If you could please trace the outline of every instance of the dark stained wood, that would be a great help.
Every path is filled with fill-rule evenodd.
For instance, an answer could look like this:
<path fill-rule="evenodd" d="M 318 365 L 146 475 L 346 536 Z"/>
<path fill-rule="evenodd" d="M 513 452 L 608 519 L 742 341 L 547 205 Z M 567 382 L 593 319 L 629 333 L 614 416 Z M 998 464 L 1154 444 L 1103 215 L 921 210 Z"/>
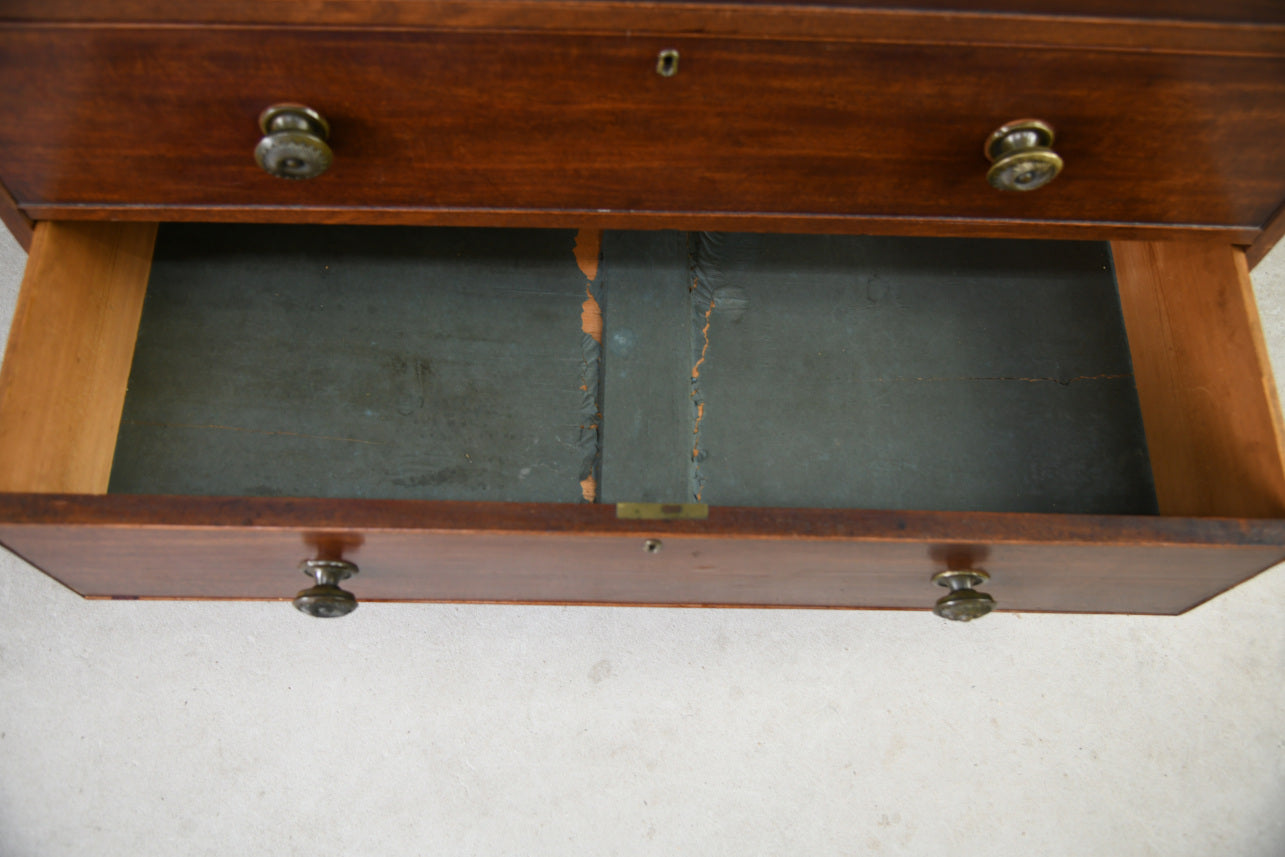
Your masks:
<path fill-rule="evenodd" d="M 156 224 L 46 223 L 39 226 L 26 269 L 0 373 L 0 491 L 106 492 L 156 234 Z"/>
<path fill-rule="evenodd" d="M 688 34 L 966 44 L 1053 45 L 1199 53 L 1280 53 L 1285 17 L 1274 0 L 1251 0 L 1214 4 L 1199 0 L 1113 2 L 1109 0 L 997 0 L 977 4 L 966 0 L 927 0 L 908 3 L 883 0 L 839 0 L 825 4 L 751 0 L 725 2 L 656 0 L 638 3 L 615 0 L 507 0 L 478 3 L 465 0 L 308 0 L 261 2 L 254 0 L 211 0 L 198 4 L 177 4 L 156 0 L 107 0 L 89 5 L 73 0 L 9 0 L 0 11 L 0 21 L 95 23 L 278 24 L 355 27 L 518 30 L 647 35 Z"/>
<path fill-rule="evenodd" d="M 1285 558 L 1285 522 L 1006 514 L 711 508 L 708 521 L 618 521 L 611 506 L 576 504 L 521 504 L 308 500 L 233 500 L 167 497 L 0 495 L 0 542 L 78 592 L 92 597 L 287 598 L 305 584 L 297 563 L 317 554 L 348 557 L 363 569 L 350 588 L 366 600 L 492 601 L 550 603 L 926 608 L 943 592 L 928 581 L 932 572 L 948 566 L 972 565 L 986 569 L 1001 610 L 1175 613 L 1189 608 Z M 662 538 L 665 548 L 656 554 L 642 551 L 644 538 Z"/>
<path fill-rule="evenodd" d="M 13 27 L 0 29 L 0 81 L 21 81 L 0 88 L 0 169 L 16 200 L 34 217 L 79 205 L 99 215 L 125 204 L 152 213 L 261 207 L 290 210 L 292 218 L 353 207 L 427 210 L 439 215 L 556 211 L 650 218 L 673 214 L 741 216 L 760 229 L 783 217 L 1063 222 L 1257 230 L 1285 195 L 1285 55 L 1233 57 L 948 45 L 751 40 L 733 38 L 251 28 Z M 336 161 L 329 173 L 313 181 L 287 182 L 263 174 L 250 157 L 258 135 L 255 117 L 266 104 L 286 99 L 307 102 L 332 120 Z M 1055 125 L 1067 169 L 1052 185 L 1032 194 L 1002 194 L 986 185 L 981 143 L 1002 122 L 1034 113 Z M 681 71 L 669 80 L 654 74 L 655 53 L 666 46 L 682 50 Z"/>
<path fill-rule="evenodd" d="M 18 207 L 6 188 L 0 185 L 0 221 L 9 231 L 23 249 L 30 252 L 34 235 L 34 224 Z"/>
<path fill-rule="evenodd" d="M 1246 259 L 1248 267 L 1251 271 L 1272 249 L 1285 235 L 1285 203 L 1269 218 L 1262 231 L 1246 249 Z"/>
<path fill-rule="evenodd" d="M 1122 307 L 1128 334 L 1160 514 L 1181 516 L 1192 515 L 1285 518 L 1285 437 L 1276 385 L 1267 354 L 1243 251 L 1226 245 L 1200 242 L 1114 242 L 1112 247 Z"/>
<path fill-rule="evenodd" d="M 1249 244 L 1255 261 L 1283 230 L 1271 219 L 1285 193 L 1285 5 L 1268 0 L 982 0 L 832 0 L 828 3 L 576 0 L 216 0 L 198 5 L 136 0 L 8 0 L 0 10 L 0 173 L 26 217 L 394 223 L 1146 239 L 1203 235 L 1222 248 L 1137 253 L 1131 329 L 1164 356 L 1144 369 L 1162 402 L 1157 412 L 1197 430 L 1155 457 L 1193 485 L 1165 488 L 1162 511 L 1248 519 L 718 508 L 707 521 L 617 521 L 611 506 L 0 494 L 0 541 L 89 597 L 287 598 L 306 583 L 296 564 L 308 555 L 348 556 L 364 568 L 352 587 L 361 598 L 595 603 L 927 608 L 942 591 L 927 582 L 933 570 L 970 564 L 990 570 L 1001 609 L 1174 613 L 1190 607 L 1285 557 L 1282 515 L 1278 411 L 1241 259 L 1228 272 L 1226 244 Z M 315 183 L 285 183 L 260 174 L 250 158 L 258 110 L 273 100 L 307 100 L 335 121 L 336 168 Z M 1068 171 L 1051 187 L 1032 195 L 1001 195 L 984 186 L 980 143 L 998 123 L 1033 113 L 1055 124 Z M 664 81 L 651 72 L 657 50 L 682 49 L 680 76 Z M 1221 476 L 1191 458 L 1208 444 Z M 658 555 L 639 549 L 648 536 L 666 541 Z M 1213 304 L 1190 298 L 1209 282 Z M 1194 401 L 1204 389 L 1225 411 Z"/>
<path fill-rule="evenodd" d="M 1216 240 L 1229 244 L 1249 245 L 1261 232 L 1251 227 L 1221 227 L 1190 224 L 1151 226 L 1137 224 L 951 217 L 936 218 L 809 215 L 805 214 L 702 212 L 610 212 L 577 210 L 449 209 L 419 207 L 385 208 L 335 205 L 331 207 L 293 206 L 165 207 L 103 204 L 99 205 L 31 205 L 26 209 L 40 220 L 88 220 L 106 218 L 119 221 L 137 221 L 349 224 L 517 228 L 720 230 L 724 231 L 811 234 L 852 234 L 976 238 L 1014 238 L 1086 240 L 1172 240 L 1177 237 Z"/>
<path fill-rule="evenodd" d="M 739 7 L 747 11 L 765 8 L 817 7 L 830 11 L 868 9 L 912 13 L 929 11 L 990 13 L 1153 20 L 1215 21 L 1234 23 L 1285 23 L 1285 11 L 1273 0 L 1233 0 L 1213 5 L 1204 0 L 834 0 L 808 4 L 779 0 L 651 0 L 630 5 L 655 10 Z M 90 7 L 68 0 L 8 0 L 0 19 L 103 21 L 110 20 L 231 21 L 343 23 L 385 23 L 392 20 L 417 20 L 408 16 L 442 14 L 423 8 L 447 6 L 433 0 L 254 0 L 208 0 L 197 7 L 177 6 L 156 0 L 99 0 Z M 578 5 L 588 9 L 618 7 L 616 0 L 582 0 L 578 4 L 547 2 L 550 7 Z M 506 10 L 524 5 L 519 1 L 494 2 L 490 3 Z"/>

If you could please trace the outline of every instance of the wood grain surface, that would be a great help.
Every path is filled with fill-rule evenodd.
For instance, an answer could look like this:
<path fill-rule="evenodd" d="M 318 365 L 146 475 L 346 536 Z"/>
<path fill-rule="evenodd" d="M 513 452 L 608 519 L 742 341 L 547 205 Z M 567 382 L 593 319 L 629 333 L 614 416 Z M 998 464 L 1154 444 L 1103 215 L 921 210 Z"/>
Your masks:
<path fill-rule="evenodd" d="M 107 204 L 29 205 L 22 210 L 37 220 L 100 220 L 105 218 L 120 222 L 301 223 L 340 225 L 427 226 L 525 228 L 766 232 L 800 234 L 845 234 L 972 238 L 1010 238 L 1076 240 L 1144 240 L 1205 239 L 1250 246 L 1262 235 L 1257 227 L 1225 227 L 1189 224 L 1165 226 L 1125 223 L 985 218 L 791 214 L 768 213 L 610 212 L 580 210 L 381 207 L 347 205 L 276 207 L 255 206 L 144 206 Z"/>
<path fill-rule="evenodd" d="M 37 229 L 18 300 L 0 376 L 0 491 L 106 492 L 156 232 L 155 224 L 45 223 Z"/>
<path fill-rule="evenodd" d="M 1112 248 L 1158 500 L 1160 514 L 1279 518 L 1285 515 L 1285 445 L 1279 400 L 1263 338 L 1243 250 L 1219 244 L 1191 242 L 1114 242 Z"/>
<path fill-rule="evenodd" d="M 859 232 L 867 220 L 1056 224 L 1215 229 L 1250 240 L 1285 195 L 1285 58 L 868 42 L 775 41 L 734 38 L 252 28 L 12 27 L 0 29 L 0 79 L 21 82 L 0 88 L 0 171 L 20 205 L 36 218 L 68 213 L 179 217 L 372 218 L 397 211 L 425 222 L 503 221 L 526 212 L 559 212 L 665 224 L 666 215 L 740 219 L 743 229 L 776 229 L 782 220 L 815 218 Z M 292 183 L 265 175 L 253 162 L 258 113 L 267 103 L 305 101 L 332 120 L 335 166 L 319 179 Z M 1053 184 L 1033 194 L 1000 193 L 987 186 L 981 144 L 999 124 L 1031 114 L 1053 123 L 1067 168 Z M 658 50 L 673 47 L 682 53 L 679 75 L 664 79 L 653 71 Z"/>
<path fill-rule="evenodd" d="M 1285 558 L 1285 522 L 1008 514 L 713 508 L 707 521 L 619 521 L 612 506 L 585 504 L 530 504 L 30 495 L 0 494 L 0 542 L 81 594 L 94 597 L 287 598 L 306 584 L 297 563 L 312 556 L 351 559 L 363 569 L 350 586 L 361 599 L 611 604 L 928 608 L 944 591 L 928 582 L 932 572 L 948 567 L 981 566 L 993 576 L 989 589 L 1004 610 L 1176 613 L 1195 605 Z M 661 538 L 664 549 L 654 554 L 642 550 L 645 538 Z"/>
<path fill-rule="evenodd" d="M 834 0 L 825 4 L 758 0 L 653 0 L 644 3 L 625 0 L 356 0 L 210 0 L 197 4 L 177 4 L 156 0 L 100 0 L 91 5 L 73 0 L 10 0 L 0 7 L 0 21 L 26 22 L 172 24 L 275 24 L 382 28 L 478 29 L 650 35 L 704 34 L 778 38 L 849 39 L 927 43 L 1101 47 L 1119 50 L 1180 51 L 1191 53 L 1280 53 L 1285 15 L 1274 0 L 1242 0 L 1215 4 L 1199 0 L 1128 0 L 992 0 L 983 4 L 960 0 L 917 0 L 913 3 L 884 0 Z"/>

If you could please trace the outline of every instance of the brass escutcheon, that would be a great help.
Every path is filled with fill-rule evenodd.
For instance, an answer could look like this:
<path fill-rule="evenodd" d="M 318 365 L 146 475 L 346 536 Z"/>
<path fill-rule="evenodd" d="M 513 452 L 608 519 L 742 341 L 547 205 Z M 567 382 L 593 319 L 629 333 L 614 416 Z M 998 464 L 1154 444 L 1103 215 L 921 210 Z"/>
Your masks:
<path fill-rule="evenodd" d="M 679 61 L 679 51 L 671 48 L 660 51 L 657 58 L 656 69 L 657 74 L 663 77 L 673 77 L 678 73 Z"/>

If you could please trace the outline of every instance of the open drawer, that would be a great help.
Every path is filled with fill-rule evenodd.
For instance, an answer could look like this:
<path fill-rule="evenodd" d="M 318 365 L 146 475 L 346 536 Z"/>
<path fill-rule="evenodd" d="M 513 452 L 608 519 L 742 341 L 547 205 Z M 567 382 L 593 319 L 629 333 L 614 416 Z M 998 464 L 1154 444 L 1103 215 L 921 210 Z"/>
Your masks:
<path fill-rule="evenodd" d="M 1242 252 L 1222 243 L 1126 242 L 1107 244 L 708 233 L 338 227 L 162 226 L 94 223 L 44 223 L 37 232 L 0 379 L 0 542 L 86 597 L 288 598 L 305 582 L 298 570 L 305 559 L 352 562 L 360 571 L 347 586 L 361 599 L 627 604 L 928 608 L 941 593 L 931 579 L 941 571 L 982 571 L 1001 610 L 1179 613 L 1285 558 L 1285 485 L 1279 413 Z"/>

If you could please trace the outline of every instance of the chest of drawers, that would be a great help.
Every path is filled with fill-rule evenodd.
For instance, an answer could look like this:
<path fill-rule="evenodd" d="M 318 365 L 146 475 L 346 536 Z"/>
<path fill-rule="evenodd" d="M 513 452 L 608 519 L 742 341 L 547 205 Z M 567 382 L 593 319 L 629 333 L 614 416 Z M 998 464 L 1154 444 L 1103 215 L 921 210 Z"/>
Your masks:
<path fill-rule="evenodd" d="M 366 599 L 916 608 L 933 604 L 936 572 L 983 570 L 1002 609 L 1179 613 L 1285 557 L 1285 483 L 1278 407 L 1248 282 L 1248 267 L 1275 239 L 1285 180 L 1285 16 L 1269 4 L 1108 12 L 1085 3 L 995 4 L 988 13 L 924 2 L 911 9 L 867 5 L 337 2 L 215 5 L 183 13 L 120 1 L 84 13 L 68 3 L 9 4 L 0 16 L 0 135 L 0 170 L 16 235 L 38 222 L 0 387 L 0 542 L 89 597 L 289 598 L 301 559 L 349 560 L 361 568 L 351 588 Z M 536 243 L 560 249 L 512 281 L 512 290 L 553 275 L 578 327 L 560 341 L 592 372 L 568 407 L 568 496 L 528 493 L 522 478 L 441 492 L 242 485 L 244 489 L 122 486 L 118 429 L 127 450 L 143 449 L 130 381 L 152 267 L 157 221 L 562 228 Z M 925 461 L 853 445 L 867 402 L 798 415 L 803 447 L 765 445 L 719 484 L 761 482 L 759 489 L 703 495 L 699 466 L 776 429 L 788 390 L 746 402 L 782 378 L 823 397 L 892 377 L 928 383 L 912 360 L 877 377 L 844 368 L 840 327 L 786 328 L 790 288 L 816 296 L 838 277 L 835 320 L 862 301 L 903 313 L 863 328 L 865 340 L 951 297 L 967 274 L 949 270 L 918 310 L 875 282 L 890 272 L 858 264 L 893 244 L 816 233 L 1108 240 L 1131 367 L 1090 370 L 1135 382 L 1153 508 L 940 499 L 913 491 L 866 505 L 857 491 L 810 492 L 782 460 L 811 468 L 818 482 L 855 484 L 882 467 L 893 487 Z M 285 182 L 254 164 L 260 111 L 279 102 L 304 103 L 326 118 L 333 162 L 319 178 Z M 1028 116 L 1052 126 L 1064 171 L 1046 187 L 1025 194 L 991 188 L 982 145 L 996 128 Z M 1026 403 L 996 430 L 1013 433 L 1013 461 L 990 468 L 1021 487 L 1072 476 L 1040 447 L 1049 424 L 1076 426 L 1074 409 L 1032 431 Z M 464 389 L 459 372 L 424 396 L 414 358 L 388 369 L 387 407 L 418 396 L 448 425 L 490 413 L 485 397 L 448 403 L 436 394 Z M 917 393 L 931 406 L 869 431 L 955 437 L 943 401 L 987 402 Z M 1009 334 L 981 294 L 950 317 L 972 321 L 959 343 Z M 747 261 L 700 274 L 700 246 L 747 245 Z M 1041 371 L 987 376 L 981 382 L 1074 387 L 1078 376 Z M 955 472 L 966 483 L 998 446 L 962 447 Z M 285 339 L 301 354 L 334 346 L 302 321 Z M 747 367 L 716 364 L 743 316 Z M 621 229 L 805 233 L 795 238 L 651 234 Z M 642 330 L 653 349 L 622 355 L 612 334 Z M 950 260 L 952 251 L 927 239 L 900 254 Z M 456 325 L 519 308 L 449 309 Z M 443 455 L 471 455 L 469 445 L 439 426 Z M 854 343 L 854 361 L 866 367 L 881 353 L 915 354 Z M 261 358 L 239 370 L 248 389 L 271 373 Z M 701 370 L 730 384 L 721 403 L 699 384 Z M 495 348 L 476 359 L 487 377 L 504 375 Z M 494 245 L 492 261 L 516 238 L 457 232 Z M 824 457 L 820 438 L 838 438 L 846 463 Z M 1112 445 L 1086 430 L 1084 461 Z M 1062 276 L 1035 264 L 1032 292 Z M 253 432 L 281 437 L 294 428 L 262 421 Z M 498 390 L 515 402 L 533 394 L 519 383 Z M 537 310 L 503 342 L 541 326 Z M 217 314 L 208 308 L 174 315 L 182 324 Z M 612 411 L 610 391 L 641 404 Z M 217 452 L 190 472 L 221 470 Z M 517 363 L 547 359 L 510 348 Z M 357 373 L 362 393 L 383 383 Z M 764 352 L 779 337 L 802 341 Z M 978 434 L 977 414 L 957 415 Z M 320 447 L 311 465 L 331 467 Z"/>

